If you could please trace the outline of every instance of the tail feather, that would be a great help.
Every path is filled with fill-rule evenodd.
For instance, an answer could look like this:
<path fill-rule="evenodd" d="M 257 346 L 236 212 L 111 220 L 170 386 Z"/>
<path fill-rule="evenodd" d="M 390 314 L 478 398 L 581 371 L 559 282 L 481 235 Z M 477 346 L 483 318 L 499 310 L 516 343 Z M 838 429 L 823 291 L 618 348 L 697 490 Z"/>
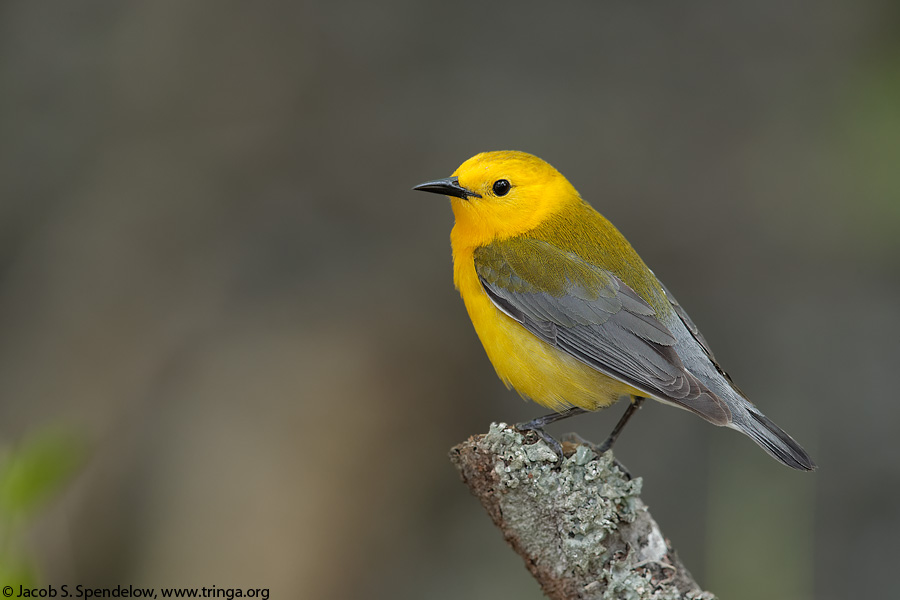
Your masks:
<path fill-rule="evenodd" d="M 801 446 L 784 431 L 768 418 L 752 409 L 748 409 L 739 413 L 735 412 L 731 426 L 747 435 L 772 456 L 787 466 L 798 470 L 811 471 L 816 469 L 816 464 Z"/>

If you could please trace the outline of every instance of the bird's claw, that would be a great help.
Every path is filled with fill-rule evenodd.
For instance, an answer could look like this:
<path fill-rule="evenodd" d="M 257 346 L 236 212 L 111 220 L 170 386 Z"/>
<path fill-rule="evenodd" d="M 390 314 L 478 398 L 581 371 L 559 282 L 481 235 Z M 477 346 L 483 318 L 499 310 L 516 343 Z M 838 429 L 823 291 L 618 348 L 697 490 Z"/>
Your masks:
<path fill-rule="evenodd" d="M 598 457 L 611 450 L 612 445 L 609 439 L 599 446 L 588 440 L 576 433 L 571 432 L 563 435 L 562 438 L 563 442 L 571 443 L 577 445 L 584 445 L 591 449 Z M 615 465 L 623 474 L 629 480 L 634 479 L 629 470 L 617 459 L 613 455 L 612 460 Z"/>
<path fill-rule="evenodd" d="M 565 457 L 563 451 L 562 446 L 559 441 L 558 441 L 540 427 L 530 426 L 530 423 L 520 423 L 515 426 L 518 431 L 525 432 L 533 432 L 536 437 L 547 445 L 553 451 L 557 458 L 557 466 L 561 465 Z"/>

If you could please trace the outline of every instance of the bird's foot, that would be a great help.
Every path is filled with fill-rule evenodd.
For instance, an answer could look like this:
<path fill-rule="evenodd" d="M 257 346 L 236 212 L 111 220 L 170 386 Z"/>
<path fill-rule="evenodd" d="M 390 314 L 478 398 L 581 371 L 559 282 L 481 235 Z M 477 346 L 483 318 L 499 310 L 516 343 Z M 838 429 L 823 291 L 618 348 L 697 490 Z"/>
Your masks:
<path fill-rule="evenodd" d="M 553 451 L 557 458 L 557 466 L 561 465 L 564 458 L 563 448 L 559 441 L 558 441 L 549 434 L 540 426 L 533 425 L 537 419 L 529 422 L 516 424 L 515 427 L 518 431 L 525 433 L 532 432 L 538 440 L 542 441 Z"/>

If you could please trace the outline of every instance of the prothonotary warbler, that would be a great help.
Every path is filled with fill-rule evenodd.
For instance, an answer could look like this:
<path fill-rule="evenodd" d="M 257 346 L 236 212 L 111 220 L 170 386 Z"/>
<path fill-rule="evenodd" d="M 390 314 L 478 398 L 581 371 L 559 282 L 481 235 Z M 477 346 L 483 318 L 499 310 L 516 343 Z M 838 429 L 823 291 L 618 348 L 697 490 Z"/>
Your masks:
<path fill-rule="evenodd" d="M 623 396 L 633 400 L 607 446 L 636 406 L 646 397 L 689 410 L 715 425 L 731 427 L 749 436 L 773 457 L 796 470 L 814 470 L 815 464 L 801 446 L 757 409 L 723 371 L 695 324 L 617 229 L 583 200 L 567 179 L 547 162 L 524 152 L 501 151 L 481 153 L 464 162 L 450 177 L 420 184 L 413 189 L 449 196 L 455 219 L 451 237 L 455 282 L 476 331 L 500 379 L 526 397 L 557 412 L 524 425 L 548 439 L 541 426 L 560 418 L 609 406 Z"/>

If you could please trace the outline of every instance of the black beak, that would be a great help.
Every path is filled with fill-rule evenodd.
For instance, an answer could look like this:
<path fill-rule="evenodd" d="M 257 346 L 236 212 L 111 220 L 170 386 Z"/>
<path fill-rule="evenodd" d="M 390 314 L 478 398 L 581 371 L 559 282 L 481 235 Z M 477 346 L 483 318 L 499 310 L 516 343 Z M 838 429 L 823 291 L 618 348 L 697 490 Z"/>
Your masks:
<path fill-rule="evenodd" d="M 420 184 L 412 188 L 414 190 L 424 191 L 452 196 L 464 199 L 471 197 L 482 197 L 478 193 L 471 191 L 461 186 L 456 176 L 447 178 L 431 181 Z"/>

